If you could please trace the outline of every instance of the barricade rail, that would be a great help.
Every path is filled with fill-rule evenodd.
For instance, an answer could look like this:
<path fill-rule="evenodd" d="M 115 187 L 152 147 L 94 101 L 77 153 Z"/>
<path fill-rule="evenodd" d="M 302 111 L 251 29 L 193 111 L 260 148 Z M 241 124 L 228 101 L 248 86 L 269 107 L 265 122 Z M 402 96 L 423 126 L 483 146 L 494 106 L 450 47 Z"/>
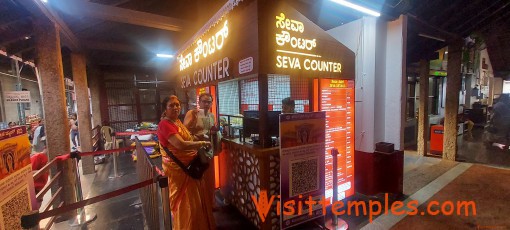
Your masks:
<path fill-rule="evenodd" d="M 70 211 L 83 208 L 86 206 L 118 196 L 135 190 L 140 189 L 140 196 L 146 222 L 150 229 L 160 229 L 159 226 L 164 226 L 164 229 L 171 229 L 171 217 L 170 213 L 168 185 L 167 179 L 156 165 L 148 156 L 145 150 L 137 138 L 136 140 L 136 146 L 116 149 L 81 153 L 79 152 L 73 152 L 58 156 L 34 174 L 34 179 L 38 178 L 51 168 L 56 165 L 58 169 L 45 186 L 36 196 L 38 199 L 43 197 L 50 189 L 58 183 L 58 187 L 45 207 L 39 210 L 35 210 L 26 214 L 21 217 L 21 224 L 24 229 L 39 229 L 39 222 L 44 219 L 51 218 L 43 229 L 50 229 L 53 224 L 56 217 Z M 67 172 L 62 170 L 60 164 L 68 160 L 74 160 L 76 163 L 81 157 L 91 155 L 116 153 L 136 149 L 137 159 L 136 169 L 140 182 L 120 189 L 87 199 L 68 204 L 62 201 L 63 186 L 60 181 Z"/>
<path fill-rule="evenodd" d="M 91 130 L 92 132 L 92 151 L 96 151 L 100 149 L 102 139 L 101 132 L 101 127 L 102 126 L 98 125 Z"/>
<path fill-rule="evenodd" d="M 149 229 L 160 229 L 160 225 L 165 229 L 171 229 L 171 218 L 169 200 L 169 196 L 168 183 L 167 179 L 162 172 L 154 162 L 148 155 L 145 149 L 137 138 L 135 138 L 136 145 L 137 165 L 137 173 L 140 181 L 142 181 L 153 177 L 157 177 L 161 178 L 159 182 L 159 190 L 155 184 L 140 189 L 140 198 L 145 218 Z"/>
<path fill-rule="evenodd" d="M 45 212 L 51 214 L 62 208 L 66 205 L 62 196 L 63 194 L 63 178 L 66 172 L 62 170 L 63 168 L 63 163 L 68 160 L 73 159 L 79 160 L 82 156 L 111 153 L 134 149 L 134 146 L 129 148 L 127 148 L 105 151 L 86 152 L 82 153 L 78 152 L 72 152 L 57 156 L 32 175 L 34 180 L 38 179 L 50 170 L 54 170 L 47 183 L 36 195 L 37 200 L 41 200 L 51 189 L 53 191 L 51 197 L 47 203 L 39 209 L 43 213 L 38 213 L 37 209 L 36 213 L 41 214 L 38 217 L 45 217 L 37 219 L 36 225 L 28 228 L 39 229 L 39 221 L 51 217 L 43 229 L 50 229 L 54 222 L 56 216 L 66 212 L 58 212 L 58 214 L 46 216 Z M 35 224 L 34 222 L 30 222 L 31 224 Z"/>
<path fill-rule="evenodd" d="M 35 173 L 33 175 L 33 179 L 35 180 L 43 176 L 46 172 L 52 168 L 56 168 L 55 174 L 51 177 L 44 187 L 35 195 L 38 201 L 42 200 L 43 198 L 50 189 L 50 188 L 54 188 L 55 191 L 48 202 L 45 206 L 39 208 L 44 211 L 48 211 L 52 207 L 60 207 L 64 204 L 62 196 L 63 186 L 61 181 L 63 172 L 62 169 L 61 162 L 67 160 L 70 155 L 68 156 L 60 156 L 56 157 L 45 165 L 45 166 Z M 56 217 L 52 217 L 42 229 L 50 229 Z"/>

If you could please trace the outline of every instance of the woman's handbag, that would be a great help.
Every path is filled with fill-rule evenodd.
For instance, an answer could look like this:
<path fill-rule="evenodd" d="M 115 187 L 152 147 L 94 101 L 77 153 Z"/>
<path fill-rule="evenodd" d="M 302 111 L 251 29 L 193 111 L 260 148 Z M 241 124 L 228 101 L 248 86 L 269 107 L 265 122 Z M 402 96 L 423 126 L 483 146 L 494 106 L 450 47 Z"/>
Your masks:
<path fill-rule="evenodd" d="M 214 126 L 210 128 L 210 140 L 212 147 L 214 157 L 215 156 L 217 156 L 222 150 L 222 145 L 221 141 L 222 137 L 221 132 L 220 132 L 218 127 Z"/>
<path fill-rule="evenodd" d="M 209 167 L 209 163 L 210 159 L 207 155 L 208 149 L 204 148 L 199 148 L 197 154 L 197 156 L 190 162 L 188 166 L 185 166 L 181 161 L 177 159 L 174 154 L 165 147 L 161 146 L 165 151 L 167 154 L 186 174 L 195 179 L 201 179 L 204 173 L 207 169 Z"/>

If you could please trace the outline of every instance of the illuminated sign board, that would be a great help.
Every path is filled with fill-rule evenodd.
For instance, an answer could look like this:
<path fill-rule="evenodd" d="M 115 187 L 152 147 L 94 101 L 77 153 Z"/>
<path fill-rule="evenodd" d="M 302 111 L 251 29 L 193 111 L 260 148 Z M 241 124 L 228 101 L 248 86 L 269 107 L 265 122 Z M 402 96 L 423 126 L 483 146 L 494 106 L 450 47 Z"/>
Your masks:
<path fill-rule="evenodd" d="M 445 71 L 438 71 L 430 70 L 429 73 L 429 75 L 434 76 L 442 76 L 446 77 L 447 76 L 447 72 Z"/>
<path fill-rule="evenodd" d="M 326 112 L 326 137 L 325 160 L 326 170 L 325 183 L 325 195 L 328 200 L 333 196 L 333 164 L 331 153 L 332 148 L 338 149 L 337 164 L 337 184 L 338 198 L 341 200 L 354 194 L 354 120 L 355 116 L 354 105 L 354 81 L 350 80 L 324 79 L 320 79 L 320 100 L 321 110 Z"/>
<path fill-rule="evenodd" d="M 195 86 L 219 80 L 225 79 L 231 76 L 230 71 L 230 59 L 226 57 L 213 62 L 206 66 L 199 68 L 194 71 L 192 76 L 186 75 L 181 77 L 181 88 L 187 88 L 185 87 Z"/>
<path fill-rule="evenodd" d="M 224 23 L 222 28 L 217 31 L 217 32 L 206 39 L 198 39 L 195 43 L 195 48 L 191 51 L 187 52 L 189 53 L 179 55 L 178 59 L 180 63 L 179 70 L 182 71 L 190 67 L 195 63 L 197 63 L 202 59 L 204 59 L 213 54 L 218 50 L 222 49 L 228 36 L 229 32 L 227 19 Z"/>
<path fill-rule="evenodd" d="M 276 57 L 276 67 L 284 69 L 293 69 L 315 71 L 323 72 L 340 73 L 342 72 L 342 64 L 337 62 L 322 60 L 321 56 L 308 52 L 314 51 L 317 46 L 317 39 L 313 39 L 302 37 L 305 30 L 303 22 L 297 20 L 286 18 L 285 13 L 281 13 L 275 17 L 276 21 L 275 25 L 277 29 L 281 29 L 281 33 L 276 33 L 275 38 L 276 44 L 279 49 L 275 50 L 279 53 Z"/>

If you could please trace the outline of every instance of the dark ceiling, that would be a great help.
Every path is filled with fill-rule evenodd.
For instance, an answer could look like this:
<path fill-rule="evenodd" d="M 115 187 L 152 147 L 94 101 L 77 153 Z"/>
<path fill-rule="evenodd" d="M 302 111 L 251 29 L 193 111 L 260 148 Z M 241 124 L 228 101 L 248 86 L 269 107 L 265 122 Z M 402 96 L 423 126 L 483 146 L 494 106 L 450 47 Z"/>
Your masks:
<path fill-rule="evenodd" d="M 463 38 L 473 35 L 482 39 L 486 42 L 490 57 L 491 63 L 496 74 L 510 71 L 510 0 L 493 0 L 489 1 L 483 0 L 430 0 L 426 1 L 420 0 L 408 0 L 409 4 L 413 6 L 405 13 L 409 15 L 408 32 L 407 60 L 411 63 L 417 61 L 422 58 L 437 58 L 436 50 L 446 46 L 448 41 L 457 37 Z M 444 40 L 446 42 L 441 42 L 436 40 L 419 36 L 420 33 Z"/>
<path fill-rule="evenodd" d="M 46 10 L 61 19 L 60 23 L 66 25 L 63 29 L 63 45 L 74 51 L 76 44 L 86 53 L 89 61 L 98 66 L 119 66 L 156 67 L 160 65 L 168 65 L 168 60 L 157 60 L 154 54 L 159 52 L 174 53 L 188 39 L 227 1 L 225 0 L 50 0 L 44 4 L 41 0 L 0 0 L 0 49 L 27 60 L 34 60 L 35 53 L 32 30 L 32 19 Z M 493 68 L 497 71 L 510 71 L 510 0 L 385 0 L 351 0 L 357 3 L 382 12 L 382 18 L 388 20 L 396 19 L 401 14 L 409 14 L 408 41 L 408 62 L 414 62 L 422 58 L 432 57 L 435 51 L 447 45 L 448 40 L 455 37 L 465 37 L 474 33 L 480 34 L 487 42 Z M 360 18 L 362 14 L 334 3 L 329 0 L 288 0 L 289 3 L 325 30 L 333 28 Z M 420 32 L 446 40 L 444 42 L 417 36 Z M 74 43 L 68 41 L 70 36 Z M 271 4 L 271 0 L 266 1 Z"/>

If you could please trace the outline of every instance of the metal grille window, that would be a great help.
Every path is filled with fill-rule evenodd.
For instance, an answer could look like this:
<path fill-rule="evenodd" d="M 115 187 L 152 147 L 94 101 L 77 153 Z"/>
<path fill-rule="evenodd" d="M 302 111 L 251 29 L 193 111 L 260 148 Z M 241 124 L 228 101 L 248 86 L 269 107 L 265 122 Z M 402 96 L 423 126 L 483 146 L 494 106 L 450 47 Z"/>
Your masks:
<path fill-rule="evenodd" d="M 293 78 L 287 75 L 268 75 L 268 111 L 282 111 L 282 99 L 289 97 L 295 101 L 295 112 L 299 113 L 302 112 L 310 112 L 309 103 L 309 88 L 308 79 L 295 77 Z"/>
<path fill-rule="evenodd" d="M 129 129 L 131 129 L 137 125 L 137 122 L 125 122 L 123 123 L 112 123 L 110 126 L 114 129 L 112 130 L 119 131 L 123 131 Z"/>
<path fill-rule="evenodd" d="M 134 87 L 129 87 L 129 85 L 125 82 L 106 82 L 107 96 L 108 105 L 129 104 L 136 104 L 134 92 Z"/>
<path fill-rule="evenodd" d="M 282 111 L 282 101 L 283 99 L 291 96 L 290 89 L 290 77 L 287 75 L 268 75 L 268 111 Z"/>
<path fill-rule="evenodd" d="M 105 82 L 107 97 L 108 110 L 109 120 L 110 126 L 116 131 L 122 131 L 133 128 L 136 124 L 138 119 L 137 112 L 137 108 L 135 96 L 135 89 L 132 83 L 127 82 L 115 81 L 109 81 Z"/>
<path fill-rule="evenodd" d="M 136 120 L 136 113 L 132 111 L 136 111 L 136 106 L 134 105 L 124 105 L 122 106 L 110 106 L 109 111 L 110 120 L 113 121 L 132 121 Z"/>
<path fill-rule="evenodd" d="M 241 112 L 243 112 L 247 110 L 259 110 L 259 98 L 258 79 L 256 78 L 249 78 L 251 79 L 241 80 Z"/>
<path fill-rule="evenodd" d="M 154 89 L 140 89 L 139 94 L 140 92 L 140 97 L 141 103 L 151 103 L 151 104 L 155 102 L 156 100 L 156 90 Z"/>
<path fill-rule="evenodd" d="M 219 114 L 234 115 L 239 114 L 239 94 L 238 81 L 230 81 L 228 82 L 222 82 L 218 83 L 219 110 Z"/>
<path fill-rule="evenodd" d="M 142 121 L 153 122 L 157 122 L 159 119 L 157 104 L 156 90 L 154 89 L 140 89 L 139 92 L 140 101 L 141 113 L 141 119 Z"/>

